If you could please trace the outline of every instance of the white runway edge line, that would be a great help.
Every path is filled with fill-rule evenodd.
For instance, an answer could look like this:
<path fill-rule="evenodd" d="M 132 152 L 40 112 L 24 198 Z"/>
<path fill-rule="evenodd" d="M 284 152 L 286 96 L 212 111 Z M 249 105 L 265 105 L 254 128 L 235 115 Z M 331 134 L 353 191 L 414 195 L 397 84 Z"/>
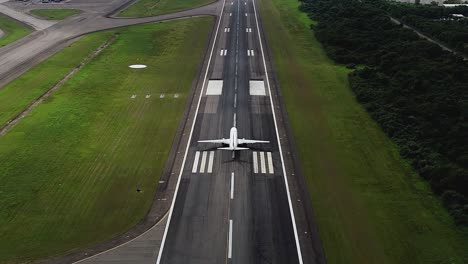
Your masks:
<path fill-rule="evenodd" d="M 229 239 L 228 254 L 228 258 L 231 259 L 232 257 L 232 243 L 233 227 L 233 221 L 231 218 L 229 221 Z"/>
<path fill-rule="evenodd" d="M 192 122 L 192 125 L 184 156 L 181 167 L 176 186 L 169 211 L 168 219 L 166 225 L 160 247 L 157 259 L 156 264 L 160 264 L 165 244 L 167 237 L 169 227 L 171 223 L 172 217 L 177 196 L 181 180 L 181 177 L 183 173 L 183 169 L 185 165 L 191 140 L 192 140 L 193 134 L 194 129 L 198 114 L 201 102 L 202 97 L 206 82 L 210 66 L 218 36 L 218 34 L 223 15 L 223 11 L 227 0 L 223 0 L 223 5 L 221 9 L 217 27 L 211 50 L 204 77 L 196 109 L 195 113 L 195 117 Z"/>
<path fill-rule="evenodd" d="M 280 141 L 275 109 L 270 86 L 268 73 L 261 36 L 260 31 L 256 6 L 255 0 L 252 0 L 252 4 L 254 9 L 254 13 L 257 30 L 258 37 L 260 44 L 260 48 L 262 55 L 263 64 L 265 72 L 268 90 L 270 95 L 270 100 L 272 113 L 276 132 L 279 151 L 282 165 L 282 169 L 285 183 L 288 201 L 291 216 L 297 251 L 299 262 L 301 264 L 303 264 L 302 254 L 300 246 L 295 218 L 294 212 L 291 199 L 289 187 L 284 160 L 281 143 Z"/>

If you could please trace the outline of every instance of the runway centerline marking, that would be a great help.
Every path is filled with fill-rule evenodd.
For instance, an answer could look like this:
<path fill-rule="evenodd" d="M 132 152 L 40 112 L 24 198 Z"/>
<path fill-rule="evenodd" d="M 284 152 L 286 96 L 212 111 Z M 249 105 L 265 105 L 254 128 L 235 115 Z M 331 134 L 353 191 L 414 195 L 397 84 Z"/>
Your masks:
<path fill-rule="evenodd" d="M 231 259 L 232 257 L 232 242 L 233 226 L 233 221 L 231 218 L 229 221 L 229 237 L 228 254 L 228 258 Z"/>
<path fill-rule="evenodd" d="M 197 117 L 199 111 L 204 88 L 205 86 L 212 58 L 214 53 L 215 45 L 217 41 L 221 22 L 223 17 L 223 11 L 227 0 L 223 0 L 223 5 L 221 9 L 215 34 L 211 50 L 202 84 L 201 89 L 199 96 L 195 113 L 195 118 L 193 119 L 189 137 L 187 143 L 184 156 L 179 174 L 177 181 L 176 186 L 169 211 L 168 217 L 164 232 L 159 251 L 157 259 L 156 264 L 160 264 L 164 248 L 168 233 L 169 227 L 171 223 L 173 213 L 175 205 L 176 199 L 180 185 L 181 180 L 186 161 L 190 146 L 190 143 L 192 139 L 196 121 Z"/>
<path fill-rule="evenodd" d="M 198 169 L 198 165 L 200 153 L 199 151 L 196 151 L 195 156 L 194 162 L 192 170 L 192 173 L 196 173 Z"/>
<path fill-rule="evenodd" d="M 236 113 L 234 113 L 233 120 L 233 126 L 236 127 Z"/>
<path fill-rule="evenodd" d="M 234 172 L 232 172 L 231 175 L 231 183 L 230 194 L 230 198 L 231 200 L 234 199 Z"/>
<path fill-rule="evenodd" d="M 266 63 L 261 34 L 260 35 L 260 31 L 256 6 L 255 0 L 252 0 L 252 3 L 254 11 L 255 21 L 257 29 L 258 38 L 260 45 L 260 47 L 265 74 L 269 94 L 270 102 L 273 118 L 278 145 L 279 152 L 281 161 L 282 169 L 286 190 L 292 223 L 295 239 L 297 252 L 298 256 L 299 264 L 303 264 L 302 254 L 301 250 L 300 245 L 296 223 L 294 212 L 292 205 L 291 197 L 289 187 L 282 149 L 282 148 L 279 136 L 279 132 L 275 109 L 274 102 L 272 97 L 271 88 L 269 81 L 268 69 Z"/>

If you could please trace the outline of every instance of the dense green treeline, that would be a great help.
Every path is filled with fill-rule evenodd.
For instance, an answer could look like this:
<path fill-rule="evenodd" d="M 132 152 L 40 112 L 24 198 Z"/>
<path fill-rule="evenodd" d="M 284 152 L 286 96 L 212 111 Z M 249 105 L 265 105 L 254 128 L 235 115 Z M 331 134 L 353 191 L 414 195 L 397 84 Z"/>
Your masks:
<path fill-rule="evenodd" d="M 418 5 L 402 3 L 389 2 L 380 0 L 377 0 L 372 2 L 378 7 L 386 11 L 394 17 L 413 27 L 417 28 L 426 34 L 435 38 L 445 43 L 454 49 L 468 55 L 468 19 L 458 19 L 453 17 L 452 14 L 461 14 L 468 17 L 468 6 L 460 6 L 447 8 L 443 6 L 431 5 Z"/>
<path fill-rule="evenodd" d="M 301 8 L 319 23 L 313 26 L 316 36 L 323 44 L 329 56 L 339 63 L 348 64 L 350 68 L 356 65 L 363 65 L 349 75 L 350 84 L 358 99 L 389 136 L 399 145 L 402 156 L 410 160 L 413 166 L 431 185 L 434 191 L 442 197 L 444 203 L 458 224 L 468 226 L 468 136 L 468 63 L 448 52 L 444 51 L 435 44 L 419 38 L 415 33 L 391 22 L 383 9 L 376 6 L 375 1 L 365 0 L 303 0 Z"/>

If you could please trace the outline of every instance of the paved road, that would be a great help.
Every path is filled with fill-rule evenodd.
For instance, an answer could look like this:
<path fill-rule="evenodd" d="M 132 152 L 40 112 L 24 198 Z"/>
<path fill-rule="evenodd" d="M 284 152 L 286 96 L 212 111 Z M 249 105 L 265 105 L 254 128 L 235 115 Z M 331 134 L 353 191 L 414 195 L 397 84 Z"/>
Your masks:
<path fill-rule="evenodd" d="M 283 172 L 284 167 L 279 147 L 276 126 L 273 115 L 260 37 L 253 0 L 229 0 L 224 7 L 210 64 L 189 147 L 183 168 L 174 205 L 169 212 L 169 222 L 157 263 L 183 264 L 190 263 L 257 263 L 299 263 L 303 261 L 290 203 L 288 201 L 287 185 Z M 212 145 L 197 143 L 197 140 L 228 137 L 231 126 L 237 126 L 240 137 L 252 139 L 270 140 L 271 144 L 254 146 L 252 151 L 241 151 L 232 161 L 231 152 L 215 150 Z M 222 90 L 217 84 L 222 80 Z"/>

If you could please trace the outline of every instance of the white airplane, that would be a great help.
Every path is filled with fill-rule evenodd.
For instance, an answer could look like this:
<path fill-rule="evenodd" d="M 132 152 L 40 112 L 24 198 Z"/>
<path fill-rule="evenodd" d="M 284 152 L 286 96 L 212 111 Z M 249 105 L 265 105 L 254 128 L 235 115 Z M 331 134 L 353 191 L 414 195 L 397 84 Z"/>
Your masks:
<path fill-rule="evenodd" d="M 243 150 L 247 150 L 250 148 L 242 147 L 238 147 L 238 145 L 245 144 L 267 143 L 271 143 L 268 141 L 243 139 L 238 139 L 237 129 L 236 127 L 232 127 L 230 131 L 230 138 L 226 139 L 206 140 L 201 140 L 197 142 L 203 143 L 207 143 L 222 144 L 229 145 L 229 147 L 222 147 L 217 149 L 222 150 L 228 150 L 232 151 Z"/>

